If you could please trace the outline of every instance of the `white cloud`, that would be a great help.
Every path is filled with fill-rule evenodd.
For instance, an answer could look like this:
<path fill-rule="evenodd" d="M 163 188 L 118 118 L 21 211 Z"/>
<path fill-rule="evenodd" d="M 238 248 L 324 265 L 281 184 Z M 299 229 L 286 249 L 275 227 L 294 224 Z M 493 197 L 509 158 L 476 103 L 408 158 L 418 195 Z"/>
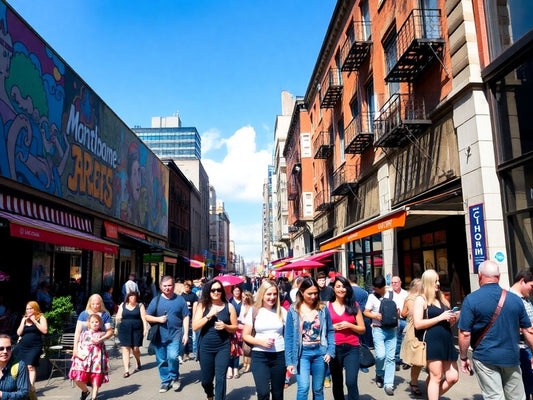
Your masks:
<path fill-rule="evenodd" d="M 225 139 L 221 138 L 221 135 L 219 131 L 215 129 L 210 129 L 209 131 L 205 132 L 201 135 L 201 139 L 202 155 L 208 154 L 211 150 L 216 150 L 221 148 L 225 144 Z"/>
<path fill-rule="evenodd" d="M 256 145 L 256 133 L 253 127 L 247 126 L 236 131 L 235 134 L 228 139 L 224 139 L 222 144 L 226 144 L 227 154 L 220 163 L 210 159 L 203 159 L 202 163 L 208 173 L 210 184 L 214 186 L 217 193 L 217 198 L 224 199 L 224 201 L 237 201 L 256 202 L 262 200 L 262 189 L 264 180 L 267 176 L 267 167 L 271 162 L 272 158 L 271 151 L 267 150 L 257 150 Z M 213 142 L 221 142 L 218 139 Z"/>

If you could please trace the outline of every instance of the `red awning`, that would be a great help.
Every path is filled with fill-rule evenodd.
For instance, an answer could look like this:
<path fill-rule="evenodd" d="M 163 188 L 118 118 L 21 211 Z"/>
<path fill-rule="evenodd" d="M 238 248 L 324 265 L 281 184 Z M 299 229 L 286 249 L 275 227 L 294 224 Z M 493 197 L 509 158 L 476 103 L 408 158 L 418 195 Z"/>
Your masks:
<path fill-rule="evenodd" d="M 111 254 L 118 254 L 118 246 L 112 243 L 99 238 L 93 235 L 51 223 L 5 212 L 0 211 L 0 217 L 4 218 L 10 222 L 10 230 L 11 236 L 59 245 L 95 251 Z"/>
<path fill-rule="evenodd" d="M 311 256 L 307 256 L 304 258 L 305 260 L 314 261 L 319 261 L 324 260 L 331 257 L 331 256 L 337 252 L 337 250 L 327 250 L 322 252 L 321 252 Z"/>

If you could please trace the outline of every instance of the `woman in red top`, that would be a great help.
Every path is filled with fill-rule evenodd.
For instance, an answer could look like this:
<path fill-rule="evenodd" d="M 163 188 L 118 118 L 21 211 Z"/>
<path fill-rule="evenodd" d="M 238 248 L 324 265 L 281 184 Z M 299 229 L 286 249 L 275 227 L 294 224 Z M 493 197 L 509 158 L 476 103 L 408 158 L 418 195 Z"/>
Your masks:
<path fill-rule="evenodd" d="M 357 381 L 359 369 L 359 335 L 365 334 L 365 327 L 363 317 L 360 309 L 354 298 L 354 293 L 350 283 L 345 277 L 337 276 L 334 282 L 334 294 L 328 306 L 332 320 L 335 333 L 336 355 L 330 362 L 330 369 L 332 380 L 332 387 L 333 395 L 335 400 L 344 400 L 343 383 L 343 375 L 342 368 L 346 370 L 345 378 L 348 391 L 348 400 L 359 400 L 359 394 Z"/>

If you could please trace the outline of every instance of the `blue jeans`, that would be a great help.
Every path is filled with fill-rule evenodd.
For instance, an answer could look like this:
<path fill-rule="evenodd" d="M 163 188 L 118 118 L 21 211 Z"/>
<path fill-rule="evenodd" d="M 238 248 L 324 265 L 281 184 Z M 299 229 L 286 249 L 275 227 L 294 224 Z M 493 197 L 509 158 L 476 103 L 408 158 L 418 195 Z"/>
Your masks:
<path fill-rule="evenodd" d="M 181 340 L 175 340 L 165 345 L 166 344 L 162 344 L 155 346 L 155 352 L 160 378 L 162 384 L 169 384 L 173 381 L 176 381 L 179 377 L 179 363 L 178 358 L 182 345 Z M 182 335 L 180 334 L 175 337 L 182 337 Z"/>
<path fill-rule="evenodd" d="M 400 357 L 401 346 L 403 339 L 403 332 L 407 323 L 406 319 L 400 319 L 399 321 L 397 336 L 397 341 L 395 353 L 395 362 L 398 363 L 402 363 L 402 361 Z"/>
<path fill-rule="evenodd" d="M 200 369 L 201 373 L 200 380 L 207 397 L 214 397 L 215 400 L 222 400 L 226 399 L 226 372 L 230 356 L 230 343 L 229 340 L 215 351 L 207 351 L 203 345 L 201 344 L 199 348 Z M 214 379 L 215 384 L 212 383 Z"/>
<path fill-rule="evenodd" d="M 310 375 L 313 375 L 312 384 L 313 396 L 314 400 L 324 400 L 323 386 L 325 374 L 325 365 L 322 353 L 320 349 L 320 345 L 312 345 L 310 346 L 304 346 L 301 355 L 299 363 L 299 372 L 297 376 L 297 400 L 307 400 L 310 386 Z"/>
<path fill-rule="evenodd" d="M 338 344 L 336 347 L 336 357 L 330 361 L 330 368 L 332 380 L 332 386 L 333 396 L 335 400 L 344 400 L 343 369 L 345 370 L 345 379 L 349 400 L 355 400 L 359 399 L 358 383 L 357 385 L 359 366 L 359 347 L 348 344 Z"/>
<path fill-rule="evenodd" d="M 385 387 L 394 388 L 395 364 L 395 353 L 397 337 L 397 328 L 390 328 L 386 329 L 379 327 L 373 327 L 372 330 L 376 362 L 375 366 L 376 370 L 376 376 L 383 378 Z"/>
<path fill-rule="evenodd" d="M 274 352 L 252 351 L 251 360 L 251 369 L 256 387 L 257 395 L 258 400 L 270 400 L 270 392 L 272 395 L 272 399 L 279 400 L 283 400 L 284 394 L 285 373 L 286 369 L 284 352 Z"/>

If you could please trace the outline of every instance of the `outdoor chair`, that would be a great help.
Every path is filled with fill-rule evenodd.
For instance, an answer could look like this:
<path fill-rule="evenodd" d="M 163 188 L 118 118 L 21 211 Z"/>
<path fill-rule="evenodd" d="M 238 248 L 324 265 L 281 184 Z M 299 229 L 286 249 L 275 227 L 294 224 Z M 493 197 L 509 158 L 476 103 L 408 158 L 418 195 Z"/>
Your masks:
<path fill-rule="evenodd" d="M 47 357 L 50 362 L 52 366 L 50 374 L 46 385 L 48 385 L 55 371 L 61 372 L 64 377 L 67 378 L 72 357 L 73 353 L 74 341 L 75 333 L 64 333 L 61 337 L 59 343 L 55 345 L 48 347 L 48 353 Z"/>

